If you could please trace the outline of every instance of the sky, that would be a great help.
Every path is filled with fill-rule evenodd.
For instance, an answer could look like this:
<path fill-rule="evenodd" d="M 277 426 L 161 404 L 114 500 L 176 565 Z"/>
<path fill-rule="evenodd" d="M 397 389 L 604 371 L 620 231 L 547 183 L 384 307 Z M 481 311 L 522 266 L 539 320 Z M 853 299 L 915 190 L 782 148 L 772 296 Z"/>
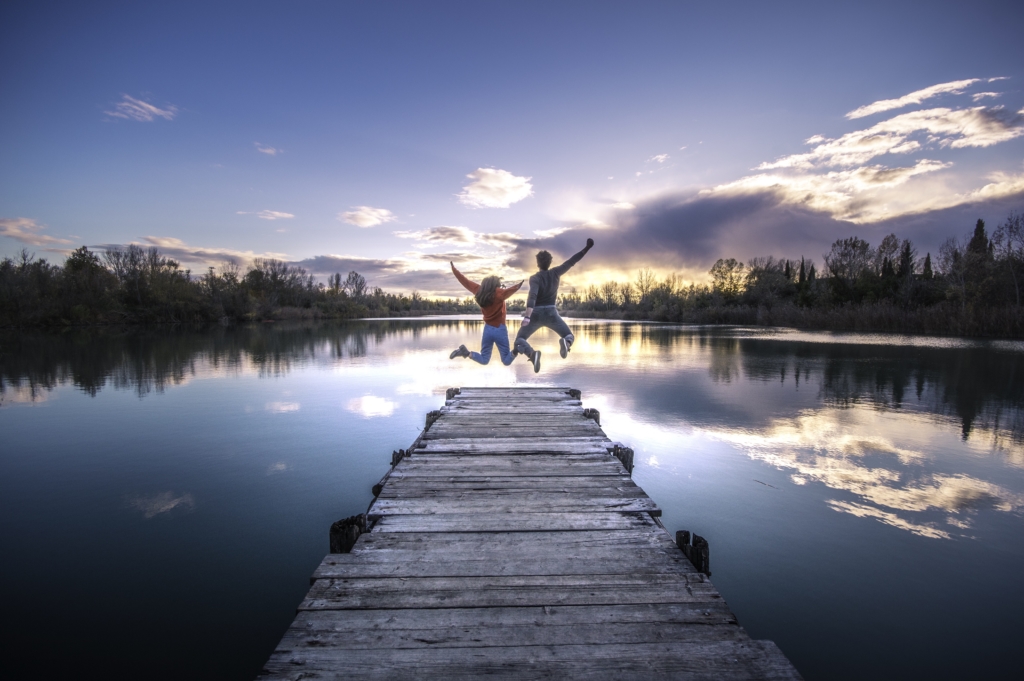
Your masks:
<path fill-rule="evenodd" d="M 596 246 L 565 280 L 570 287 L 633 278 L 640 267 L 701 282 L 717 258 L 806 257 L 819 264 L 834 240 L 855 235 L 877 245 L 887 233 L 911 239 L 922 256 L 983 218 L 992 230 L 1013 211 L 1024 211 L 1024 5 L 1018 2 L 695 3 L 685 2 L 339 2 L 65 3 L 8 1 L 0 5 L 0 258 L 27 250 L 56 263 L 81 244 L 96 250 L 133 243 L 155 247 L 197 273 L 262 257 L 298 264 L 319 277 L 356 270 L 374 287 L 433 296 L 463 295 L 447 263 L 479 278 L 492 273 L 516 282 L 535 270 L 533 255 L 542 247 L 565 259 L 594 237 Z"/>

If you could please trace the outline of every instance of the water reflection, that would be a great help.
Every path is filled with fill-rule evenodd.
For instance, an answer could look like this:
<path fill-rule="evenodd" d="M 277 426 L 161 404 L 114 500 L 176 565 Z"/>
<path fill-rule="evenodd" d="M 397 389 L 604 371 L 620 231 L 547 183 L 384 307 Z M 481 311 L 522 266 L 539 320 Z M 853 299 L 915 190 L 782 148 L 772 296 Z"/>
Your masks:
<path fill-rule="evenodd" d="M 358 394 L 344 401 L 344 409 L 365 419 L 385 419 L 394 415 L 400 395 L 439 395 L 452 385 L 495 385 L 543 381 L 583 387 L 592 407 L 612 398 L 619 423 L 630 421 L 629 442 L 639 451 L 686 434 L 707 442 L 719 442 L 788 474 L 792 486 L 821 485 L 830 492 L 824 503 L 834 511 L 874 520 L 927 538 L 970 536 L 979 512 L 1020 513 L 1024 506 L 1023 491 L 1001 479 L 1003 470 L 1024 468 L 1024 349 L 1017 344 L 878 336 L 813 334 L 776 330 L 577 322 L 571 362 L 560 362 L 553 352 L 539 377 L 521 364 L 510 369 L 448 361 L 447 350 L 479 337 L 479 321 L 434 319 L 307 325 L 275 325 L 205 329 L 105 330 L 0 335 L 0 405 L 41 404 L 58 385 L 73 385 L 92 397 L 105 388 L 133 391 L 141 398 L 199 379 L 243 375 L 276 378 L 310 365 L 334 372 L 384 371 L 402 378 L 392 395 Z M 194 505 L 191 497 L 168 493 L 130 503 L 149 516 Z M 293 395 L 263 404 L 265 412 L 286 415 L 302 411 L 304 397 Z M 663 465 L 665 453 L 651 455 L 647 465 Z M 288 469 L 284 462 L 272 465 L 268 473 Z"/>

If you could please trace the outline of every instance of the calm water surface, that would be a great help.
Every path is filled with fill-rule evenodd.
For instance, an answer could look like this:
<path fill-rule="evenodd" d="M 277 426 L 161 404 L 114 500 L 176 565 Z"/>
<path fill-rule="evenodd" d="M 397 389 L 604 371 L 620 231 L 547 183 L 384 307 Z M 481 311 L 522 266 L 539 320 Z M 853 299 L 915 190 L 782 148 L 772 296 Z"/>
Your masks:
<path fill-rule="evenodd" d="M 599 408 L 606 433 L 636 450 L 635 479 L 663 509 L 666 528 L 694 530 L 710 540 L 713 580 L 752 637 L 774 639 L 808 679 L 1018 677 L 1024 612 L 1024 348 L 1021 344 L 747 329 L 576 322 L 577 343 L 567 361 L 559 359 L 553 335 L 539 337 L 545 361 L 539 376 L 522 359 L 511 368 L 447 359 L 450 349 L 479 341 L 481 322 L 437 319 L 297 326 L 0 335 L 0 582 L 5 668 L 19 678 L 96 670 L 111 678 L 251 678 L 260 670 L 308 588 L 308 577 L 327 551 L 330 522 L 366 510 L 372 485 L 387 470 L 392 450 L 409 446 L 421 429 L 425 412 L 441 406 L 447 386 L 558 385 L 582 388 L 584 405 Z"/>

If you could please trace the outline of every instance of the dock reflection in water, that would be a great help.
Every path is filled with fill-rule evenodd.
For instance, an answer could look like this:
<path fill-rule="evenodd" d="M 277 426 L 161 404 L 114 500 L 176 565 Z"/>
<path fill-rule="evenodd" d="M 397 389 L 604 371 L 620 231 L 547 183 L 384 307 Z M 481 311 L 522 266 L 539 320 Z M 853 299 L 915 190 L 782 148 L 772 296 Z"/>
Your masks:
<path fill-rule="evenodd" d="M 524 361 L 509 368 L 448 359 L 451 348 L 478 342 L 480 321 L 402 320 L 292 326 L 0 334 L 0 490 L 4 547 L 3 594 L 8 622 L 25 621 L 12 638 L 38 665 L 55 637 L 79 657 L 67 670 L 89 663 L 144 670 L 159 661 L 167 675 L 252 677 L 286 627 L 313 565 L 322 557 L 328 523 L 364 509 L 393 449 L 407 446 L 451 385 L 568 384 L 582 389 L 585 406 L 599 408 L 606 433 L 636 450 L 635 478 L 662 508 L 667 528 L 691 528 L 710 539 L 715 582 L 752 636 L 774 639 L 807 678 L 948 677 L 977 672 L 980 658 L 995 677 L 1010 672 L 1024 604 L 1018 577 L 1024 565 L 1024 348 L 1021 344 L 772 330 L 574 322 L 577 340 L 567 361 L 559 359 L 553 336 L 540 335 L 544 371 L 536 376 Z M 77 555 L 77 580 L 52 590 L 68 550 Z M 121 659 L 98 643 L 114 633 L 128 643 Z M 29 623 L 52 630 L 47 643 Z"/>

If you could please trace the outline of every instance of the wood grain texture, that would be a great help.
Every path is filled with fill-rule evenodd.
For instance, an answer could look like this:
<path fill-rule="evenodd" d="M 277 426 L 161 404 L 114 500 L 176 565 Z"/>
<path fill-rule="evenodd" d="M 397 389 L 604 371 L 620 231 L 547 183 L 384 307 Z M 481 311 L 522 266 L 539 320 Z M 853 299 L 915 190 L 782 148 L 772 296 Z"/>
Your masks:
<path fill-rule="evenodd" d="M 422 678 L 573 679 L 800 679 L 799 675 L 773 642 L 750 640 L 708 577 L 695 569 L 672 537 L 655 519 L 661 512 L 613 453 L 615 446 L 594 419 L 585 417 L 579 394 L 566 387 L 449 389 L 445 405 L 427 418 L 427 427 L 379 483 L 367 514 L 366 530 L 356 538 L 349 553 L 328 554 L 313 573 L 310 590 L 260 676 L 273 679 L 418 679 Z"/>

